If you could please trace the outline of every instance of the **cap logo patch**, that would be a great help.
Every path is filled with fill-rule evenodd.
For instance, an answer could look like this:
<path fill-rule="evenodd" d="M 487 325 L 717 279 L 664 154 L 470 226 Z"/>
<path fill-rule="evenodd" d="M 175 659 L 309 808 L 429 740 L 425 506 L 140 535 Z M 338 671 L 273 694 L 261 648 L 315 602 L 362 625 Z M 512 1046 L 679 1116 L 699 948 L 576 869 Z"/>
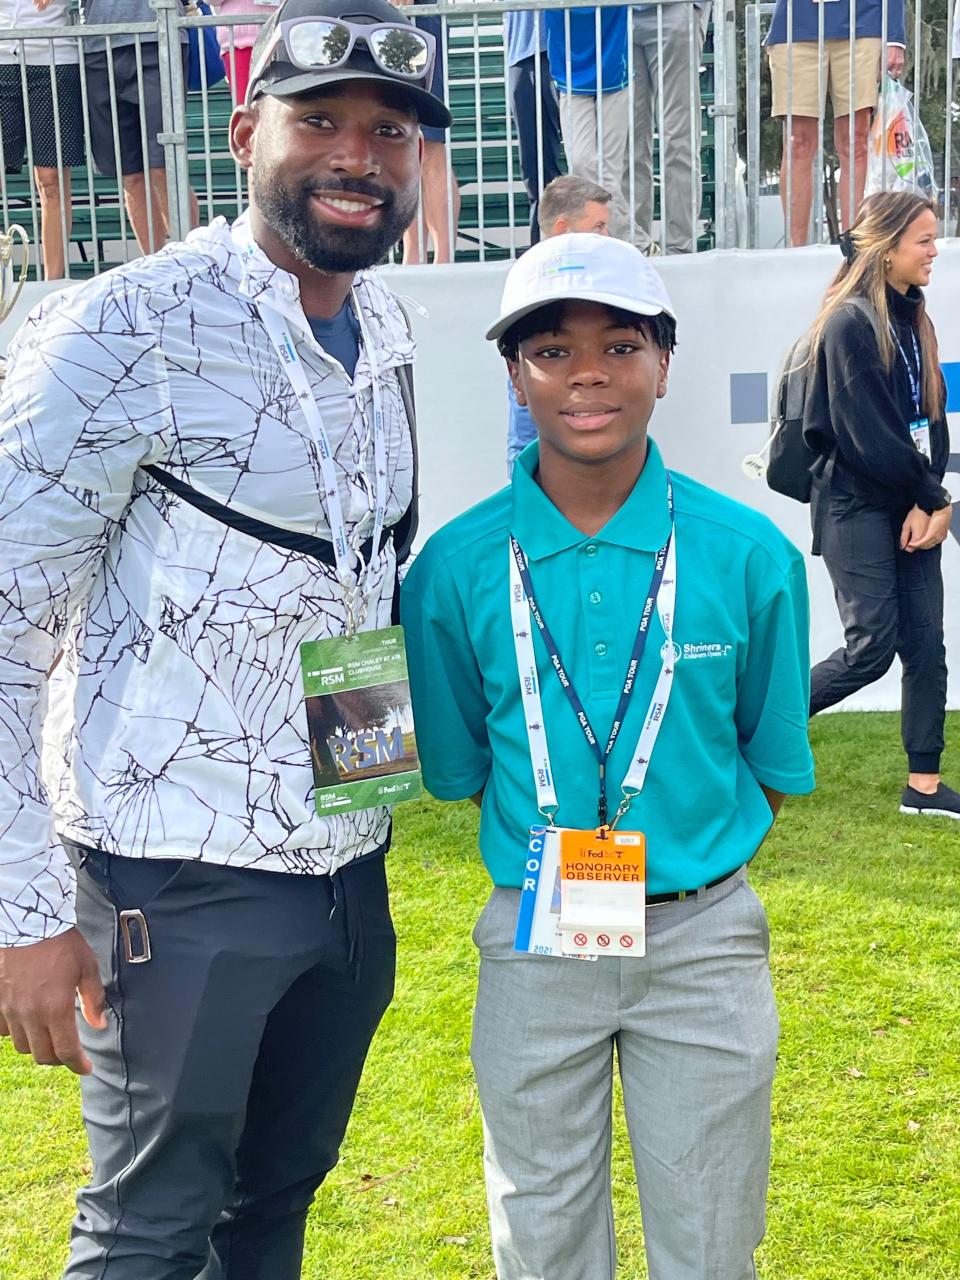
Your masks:
<path fill-rule="evenodd" d="M 538 273 L 541 279 L 554 279 L 561 275 L 586 271 L 588 264 L 587 259 L 588 255 L 582 252 L 570 252 L 550 259 L 541 264 Z"/>

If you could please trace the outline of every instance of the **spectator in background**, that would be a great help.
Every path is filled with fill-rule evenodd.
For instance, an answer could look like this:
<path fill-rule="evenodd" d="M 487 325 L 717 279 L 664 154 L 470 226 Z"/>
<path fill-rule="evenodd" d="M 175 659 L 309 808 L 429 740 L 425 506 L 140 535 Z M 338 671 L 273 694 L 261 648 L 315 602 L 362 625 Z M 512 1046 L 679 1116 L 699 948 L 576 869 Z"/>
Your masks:
<path fill-rule="evenodd" d="M 535 11 L 510 11 L 505 14 L 505 38 L 511 105 L 518 136 L 521 169 L 530 204 L 530 240 L 533 245 L 540 237 L 538 207 L 541 190 L 562 174 L 562 144 L 557 92 L 552 80 L 546 50 L 546 28 L 543 14 Z"/>
<path fill-rule="evenodd" d="M 588 232 L 601 235 L 609 235 L 609 209 L 611 197 L 607 190 L 585 179 L 574 176 L 561 175 L 549 183 L 544 189 L 539 205 L 539 237 L 545 239 L 570 232 Z M 509 410 L 507 446 L 507 466 L 508 480 L 512 475 L 514 461 L 518 455 L 537 435 L 536 427 L 527 407 L 518 403 L 512 380 L 508 375 L 507 381 Z"/>
<path fill-rule="evenodd" d="M 234 104 L 244 103 L 250 70 L 251 51 L 261 27 L 256 23 L 217 27 L 217 32 L 221 53 Z M 280 6 L 272 0 L 209 0 L 212 10 L 222 16 L 232 16 L 246 14 L 260 15 L 264 18 Z"/>
<path fill-rule="evenodd" d="M 604 186 L 611 194 L 610 233 L 624 239 L 629 233 L 629 212 L 623 189 L 629 129 L 628 63 L 627 44 L 628 9 L 624 7 L 600 9 L 599 25 L 595 7 L 545 11 L 549 69 L 561 95 L 560 110 L 562 132 L 569 172 Z"/>
<path fill-rule="evenodd" d="M 898 79 L 904 66 L 905 33 L 903 0 L 857 0 L 855 29 L 851 34 L 849 5 L 841 0 L 823 5 L 824 40 L 823 93 L 829 88 L 834 118 L 834 138 L 840 162 L 840 214 L 843 227 L 852 223 L 863 199 L 866 178 L 868 136 L 880 80 L 884 33 L 887 37 L 886 70 Z M 772 116 L 784 118 L 784 139 L 780 189 L 786 215 L 789 172 L 791 245 L 798 246 L 808 244 L 813 196 L 813 166 L 818 144 L 818 122 L 825 112 L 825 101 L 820 101 L 819 5 L 816 0 L 778 0 L 767 39 L 773 91 Z M 854 153 L 850 155 L 849 112 L 854 111 Z M 854 83 L 850 84 L 850 39 L 853 43 Z M 791 134 L 787 135 L 788 108 L 792 117 Z M 788 29 L 788 12 L 792 8 L 792 31 Z M 884 7 L 888 26 L 883 32 Z"/>
<path fill-rule="evenodd" d="M 84 42 L 90 145 L 99 173 L 116 177 L 118 156 L 126 209 L 141 252 L 148 253 L 160 248 L 169 236 L 170 224 L 164 150 L 156 137 L 163 129 L 158 46 L 156 34 L 140 35 L 142 94 L 140 89 L 135 36 L 122 34 L 111 36 L 113 85 L 111 89 L 105 37 L 88 37 Z M 88 24 L 156 23 L 157 15 L 149 0 L 81 0 L 83 21 Z M 187 31 L 181 32 L 185 82 L 188 56 Z M 196 200 L 191 191 L 191 225 L 200 223 Z M 115 146 L 113 122 L 116 118 L 120 145 Z M 147 150 L 144 156 L 144 136 Z"/>
<path fill-rule="evenodd" d="M 41 246 L 44 277 L 50 279 L 63 277 L 66 265 L 65 229 L 68 243 L 72 223 L 70 167 L 84 162 L 84 132 L 77 43 L 69 39 L 39 39 L 23 41 L 26 84 L 26 97 L 20 63 L 20 41 L 0 40 L 0 127 L 3 143 L 3 162 L 6 173 L 19 173 L 28 152 L 26 109 L 29 113 L 30 150 L 39 202 Z M 71 0 L 0 0 L 0 29 L 18 27 L 52 28 L 70 25 Z M 56 125 L 60 131 L 60 151 L 57 155 Z"/>
<path fill-rule="evenodd" d="M 661 246 L 651 237 L 654 217 L 653 138 L 663 124 L 660 140 L 661 216 L 667 253 L 689 253 L 695 250 L 701 202 L 700 123 L 700 65 L 711 2 L 701 3 L 696 0 L 692 3 L 640 4 L 633 9 L 632 32 L 634 55 L 634 155 L 635 243 L 648 255 L 659 252 Z M 625 192 L 630 199 L 629 165 L 624 176 Z M 658 100 L 662 80 L 663 103 Z"/>
<path fill-rule="evenodd" d="M 459 187 L 448 161 L 445 129 L 421 123 L 424 146 L 421 183 L 421 203 L 417 218 L 403 235 L 403 265 L 416 265 L 427 260 L 428 242 L 433 242 L 435 264 L 453 262 L 460 209 Z M 432 34 L 436 42 L 436 56 L 430 90 L 433 95 L 446 102 L 443 59 L 443 21 L 438 16 L 415 19 L 417 27 Z M 401 5 L 431 3 L 435 0 L 396 0 Z"/>

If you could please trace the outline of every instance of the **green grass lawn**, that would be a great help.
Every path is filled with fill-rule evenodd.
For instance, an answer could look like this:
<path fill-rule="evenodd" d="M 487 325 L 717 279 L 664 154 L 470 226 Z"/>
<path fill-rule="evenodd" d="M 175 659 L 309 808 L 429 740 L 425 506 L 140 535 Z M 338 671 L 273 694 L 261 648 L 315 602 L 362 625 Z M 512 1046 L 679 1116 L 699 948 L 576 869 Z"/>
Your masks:
<path fill-rule="evenodd" d="M 903 768 L 895 716 L 843 714 L 813 721 L 819 789 L 814 797 L 790 801 L 754 865 L 751 877 L 770 914 L 774 974 L 782 1020 L 781 1054 L 774 1098 L 774 1149 L 768 1230 L 759 1261 L 766 1280 L 958 1280 L 960 1263 L 960 831 L 956 823 L 900 817 L 897 808 Z M 374 1046 L 338 1169 L 330 1176 L 311 1215 L 304 1275 L 313 1280 L 493 1280 L 482 1196 L 480 1119 L 467 1056 L 476 960 L 469 933 L 488 889 L 475 847 L 476 814 L 470 806 L 423 802 L 403 808 L 389 865 L 400 950 L 397 996 Z M 55 1280 L 62 1264 L 74 1189 L 87 1170 L 75 1081 L 64 1072 L 34 1069 L 4 1045 L 0 1049 L 0 1267 L 2 1280 Z M 639 1219 L 624 1128 L 618 1120 L 614 1173 L 621 1253 L 620 1280 L 645 1278 Z M 955 744 L 943 767 L 955 783 L 960 776 L 960 715 L 953 714 L 948 732 Z"/>

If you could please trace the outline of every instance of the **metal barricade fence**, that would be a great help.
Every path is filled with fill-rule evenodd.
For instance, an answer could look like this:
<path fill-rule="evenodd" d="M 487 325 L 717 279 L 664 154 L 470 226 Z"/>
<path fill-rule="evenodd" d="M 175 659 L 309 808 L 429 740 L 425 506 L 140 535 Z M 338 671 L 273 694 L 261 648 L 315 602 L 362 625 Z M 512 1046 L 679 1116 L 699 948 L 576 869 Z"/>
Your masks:
<path fill-rule="evenodd" d="M 809 5 L 800 0 L 744 4 L 741 32 L 747 192 L 747 247 L 758 246 L 760 189 L 779 170 L 779 193 L 783 209 L 785 245 L 831 240 L 855 219 L 869 170 L 867 193 L 895 186 L 934 198 L 943 235 L 956 236 L 957 200 L 954 151 L 954 126 L 960 107 L 955 98 L 953 57 L 960 57 L 956 0 L 839 0 L 831 5 L 815 4 L 816 26 L 809 29 Z M 770 93 L 772 61 L 778 55 L 785 70 L 782 138 L 773 139 L 764 128 L 763 103 Z M 913 103 L 904 105 L 903 128 L 889 115 L 888 94 L 882 91 L 891 57 L 896 79 L 912 92 Z M 918 148 L 919 125 L 930 138 L 930 164 L 924 164 Z M 839 91 L 842 107 L 847 96 L 853 110 L 834 112 L 834 95 Z M 832 140 L 826 130 L 830 115 L 834 123 Z M 771 155 L 773 142 L 780 155 Z"/>
<path fill-rule="evenodd" d="M 686 0 L 656 0 L 636 8 L 602 0 L 586 9 L 574 0 L 457 0 L 405 9 L 407 16 L 438 21 L 440 80 L 455 121 L 442 151 L 439 197 L 446 235 L 458 262 L 513 258 L 529 241 L 530 200 L 563 165 L 610 190 L 613 230 L 653 253 L 760 245 L 760 192 L 778 165 L 763 104 L 769 77 L 760 39 L 775 5 L 716 0 L 712 8 Z M 227 128 L 235 100 L 227 83 L 208 84 L 205 59 L 199 58 L 200 90 L 187 93 L 181 45 L 189 28 L 218 27 L 224 34 L 224 56 L 237 64 L 235 28 L 264 21 L 267 15 L 207 16 L 185 13 L 180 0 L 152 0 L 156 22 L 107 26 L 24 27 L 0 30 L 0 82 L 20 79 L 27 174 L 16 173 L 13 155 L 0 169 L 2 223 L 24 223 L 48 264 L 72 276 L 95 273 L 218 215 L 234 218 L 247 201 L 247 177 L 230 155 Z M 954 232 L 953 71 L 948 42 L 956 0 L 915 0 L 905 75 L 914 86 L 920 117 L 930 122 L 946 229 Z M 836 176 L 821 110 L 816 118 L 812 218 L 815 240 L 834 234 L 850 210 L 835 210 Z M 56 158 L 55 181 L 37 187 L 30 113 L 39 75 L 49 82 Z M 83 121 L 82 163 L 64 165 L 77 139 L 62 136 L 63 63 L 72 49 Z M 785 208 L 785 241 L 798 240 L 795 189 L 802 182 L 796 146 L 787 146 L 780 185 Z M 795 0 L 780 0 L 786 11 L 786 136 L 796 138 L 793 64 L 802 41 L 793 38 Z M 406 260 L 427 260 L 427 249 L 440 250 L 437 214 L 423 209 L 406 241 Z M 123 75 L 135 81 L 141 108 L 136 128 L 116 106 L 122 49 Z M 818 4 L 816 92 L 822 103 L 829 80 L 824 5 Z M 526 24 L 527 56 L 512 65 L 508 35 L 515 24 Z M 886 63 L 890 8 L 903 0 L 871 0 L 882 5 L 881 49 Z M 128 155 L 142 151 L 146 177 L 129 168 Z M 847 139 L 851 153 L 860 143 L 851 111 Z M 609 54 L 626 31 L 625 63 Z M 848 5 L 855 26 L 858 0 L 838 0 L 830 9 Z M 0 147 L 8 157 L 3 132 L 9 110 L 0 110 Z M 527 82 L 521 120 L 515 108 L 524 76 Z M 849 65 L 854 65 L 857 41 L 849 40 Z M 848 179 L 848 207 L 857 192 Z"/>

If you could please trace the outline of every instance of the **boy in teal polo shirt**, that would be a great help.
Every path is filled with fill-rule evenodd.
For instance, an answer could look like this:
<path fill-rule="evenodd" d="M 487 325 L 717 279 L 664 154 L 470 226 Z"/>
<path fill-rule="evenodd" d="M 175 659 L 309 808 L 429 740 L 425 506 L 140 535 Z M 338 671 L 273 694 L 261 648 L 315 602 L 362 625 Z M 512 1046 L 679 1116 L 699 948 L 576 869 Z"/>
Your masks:
<path fill-rule="evenodd" d="M 763 1234 L 777 1020 L 769 973 L 766 918 L 743 870 L 766 835 L 784 795 L 813 789 L 808 739 L 807 601 L 803 558 L 765 518 L 666 468 L 646 425 L 665 391 L 676 322 L 662 282 L 638 249 L 594 235 L 567 235 L 539 243 L 511 269 L 494 327 L 520 402 L 528 404 L 540 437 L 519 456 L 511 485 L 434 534 L 407 575 L 401 596 L 419 746 L 426 786 L 441 799 L 475 798 L 481 806 L 480 849 L 495 886 L 474 933 L 481 961 L 472 1050 L 484 1120 L 487 1191 L 498 1280 L 614 1280 L 615 1256 L 610 1191 L 612 1064 L 616 1046 L 641 1204 L 651 1280 L 753 1280 L 753 1253 Z"/>

